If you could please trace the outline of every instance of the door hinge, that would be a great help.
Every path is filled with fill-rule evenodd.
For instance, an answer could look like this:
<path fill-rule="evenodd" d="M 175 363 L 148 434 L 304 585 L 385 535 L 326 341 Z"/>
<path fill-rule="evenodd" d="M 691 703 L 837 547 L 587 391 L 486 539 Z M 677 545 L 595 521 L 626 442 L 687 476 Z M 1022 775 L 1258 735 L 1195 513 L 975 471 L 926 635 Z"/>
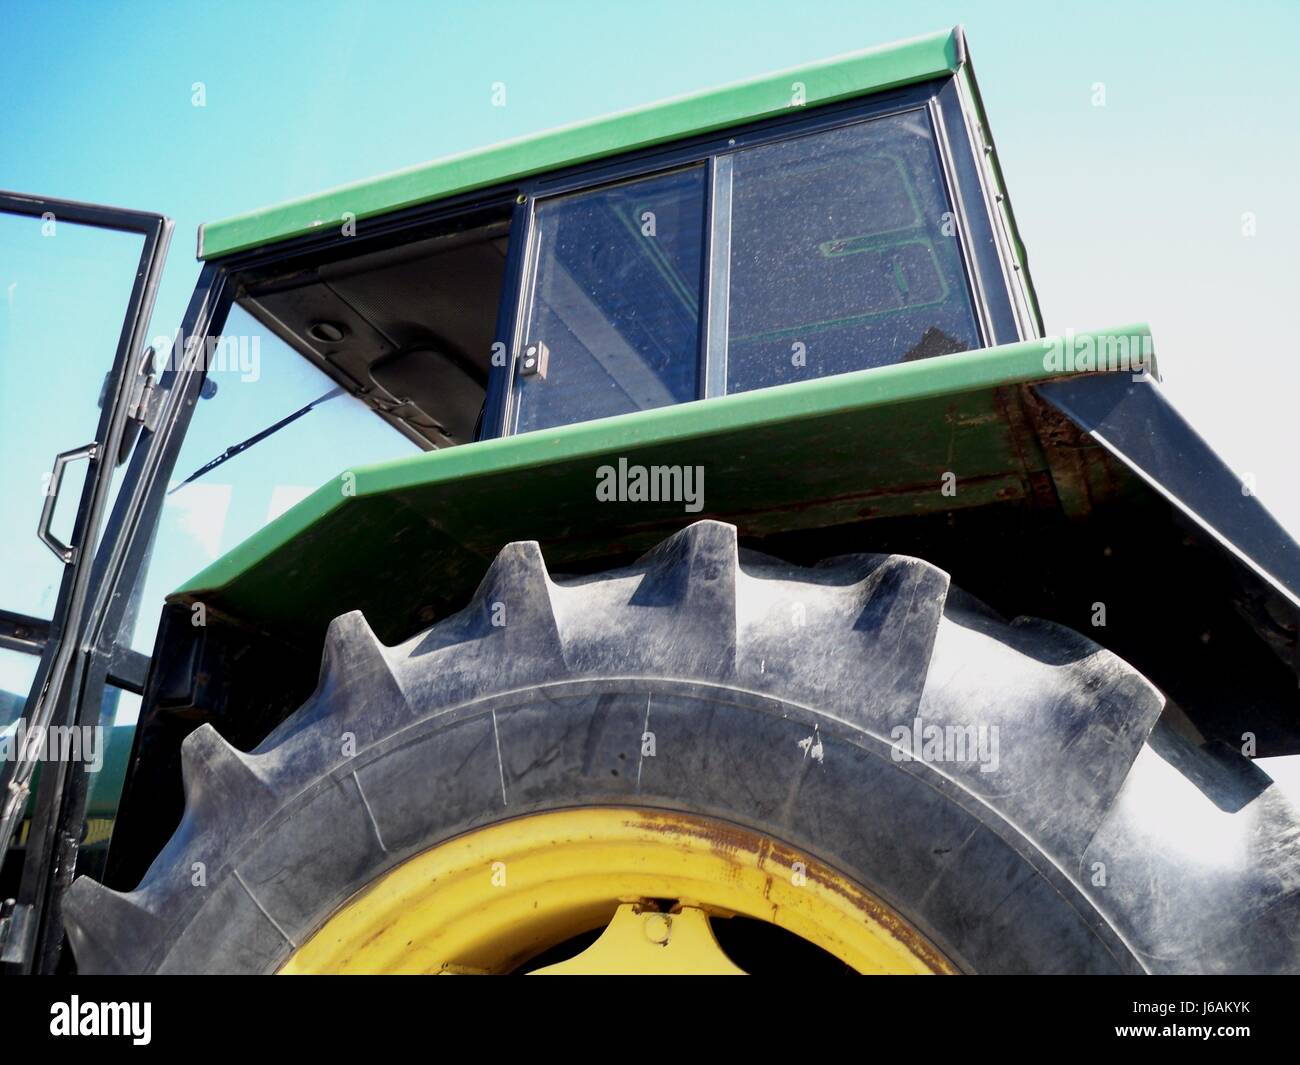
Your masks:
<path fill-rule="evenodd" d="M 132 377 L 126 402 L 126 422 L 116 460 L 118 467 L 127 461 L 142 429 L 152 432 L 156 429 L 162 404 L 163 393 L 158 389 L 153 367 L 155 351 L 151 345 L 143 354 L 138 372 Z"/>
<path fill-rule="evenodd" d="M 152 346 L 146 350 L 141 361 L 141 369 L 133 380 L 127 407 L 127 417 L 151 431 L 156 428 L 161 402 L 161 394 L 157 387 L 157 380 L 153 371 L 154 350 Z"/>

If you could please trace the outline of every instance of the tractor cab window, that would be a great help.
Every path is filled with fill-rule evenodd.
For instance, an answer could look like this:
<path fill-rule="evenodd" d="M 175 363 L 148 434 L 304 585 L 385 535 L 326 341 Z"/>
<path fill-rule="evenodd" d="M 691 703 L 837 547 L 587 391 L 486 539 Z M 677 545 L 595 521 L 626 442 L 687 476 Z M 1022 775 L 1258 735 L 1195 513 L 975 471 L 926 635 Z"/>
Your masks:
<path fill-rule="evenodd" d="M 697 396 L 706 168 L 697 166 L 678 172 L 539 201 L 535 211 L 532 273 L 534 281 L 525 319 L 524 341 L 529 363 L 521 366 L 516 395 L 515 430 L 520 432 L 678 403 Z"/>
<path fill-rule="evenodd" d="M 985 344 L 974 302 L 961 225 L 944 170 L 936 128 L 928 106 L 914 106 L 828 128 L 728 140 L 700 150 L 703 159 L 673 171 L 536 199 L 520 323 L 515 336 L 516 370 L 508 431 L 521 432 L 979 348 Z"/>
<path fill-rule="evenodd" d="M 945 189 L 932 127 L 926 110 L 919 109 L 734 153 L 729 160 L 731 211 L 725 390 L 737 392 L 981 347 L 959 245 L 955 217 Z"/>

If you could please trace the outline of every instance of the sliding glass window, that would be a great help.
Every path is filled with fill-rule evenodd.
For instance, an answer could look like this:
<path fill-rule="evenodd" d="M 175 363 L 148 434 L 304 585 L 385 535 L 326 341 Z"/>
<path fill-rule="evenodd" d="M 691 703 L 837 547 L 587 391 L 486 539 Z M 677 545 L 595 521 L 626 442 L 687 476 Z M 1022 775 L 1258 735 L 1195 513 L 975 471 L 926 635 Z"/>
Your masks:
<path fill-rule="evenodd" d="M 960 219 L 941 151 L 937 111 L 922 100 L 912 106 L 811 131 L 790 130 L 779 140 L 767 134 L 699 149 L 705 160 L 665 173 L 539 198 L 535 201 L 514 390 L 512 431 L 526 431 L 974 349 L 984 345 Z"/>
<path fill-rule="evenodd" d="M 698 390 L 706 167 L 698 165 L 680 171 L 537 201 L 534 219 L 530 299 L 524 319 L 523 344 L 534 348 L 538 362 L 517 378 L 514 431 L 521 432 L 683 402 L 696 398 Z"/>

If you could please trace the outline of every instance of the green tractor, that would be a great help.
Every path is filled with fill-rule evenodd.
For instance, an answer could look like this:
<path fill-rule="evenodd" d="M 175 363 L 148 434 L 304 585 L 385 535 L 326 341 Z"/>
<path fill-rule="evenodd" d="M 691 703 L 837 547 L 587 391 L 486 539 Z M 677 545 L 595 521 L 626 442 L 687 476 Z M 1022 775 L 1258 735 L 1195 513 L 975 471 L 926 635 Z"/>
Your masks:
<path fill-rule="evenodd" d="M 1300 816 L 1254 758 L 1300 754 L 1300 548 L 1164 398 L 1145 326 L 1047 336 L 962 33 L 959 28 L 508 143 L 201 227 L 199 284 L 171 352 L 147 350 L 146 327 L 171 226 L 163 217 L 14 195 L 0 197 L 14 270 L 40 257 L 42 225 L 131 239 L 130 298 L 92 444 L 61 450 L 34 523 L 60 576 L 49 618 L 1 605 L 4 649 L 32 662 L 31 694 L 7 702 L 0 957 L 15 971 L 133 972 L 768 972 L 799 963 L 814 972 L 1300 972 Z M 56 532 L 60 485 L 71 468 L 85 473 L 71 531 Z"/>

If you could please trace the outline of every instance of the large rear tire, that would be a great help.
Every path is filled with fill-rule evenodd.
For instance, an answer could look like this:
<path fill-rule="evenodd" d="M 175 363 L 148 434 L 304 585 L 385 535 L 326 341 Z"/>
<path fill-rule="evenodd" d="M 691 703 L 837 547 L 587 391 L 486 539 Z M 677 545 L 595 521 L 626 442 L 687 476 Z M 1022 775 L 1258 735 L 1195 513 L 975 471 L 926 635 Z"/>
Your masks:
<path fill-rule="evenodd" d="M 467 608 L 395 648 L 381 645 L 357 612 L 331 624 L 317 692 L 252 753 L 236 752 L 206 725 L 184 741 L 185 819 L 135 891 L 120 895 L 82 876 L 65 899 L 66 924 L 81 972 L 274 972 L 350 899 L 404 862 L 448 840 L 512 817 L 575 807 L 640 807 L 710 817 L 760 834 L 858 883 L 956 969 L 975 972 L 1300 971 L 1300 820 L 1267 776 L 1235 752 L 1209 750 L 1168 712 L 1161 694 L 1130 666 L 1083 636 L 1039 619 L 1003 620 L 952 587 L 945 572 L 911 557 L 855 554 L 804 569 L 738 550 L 733 526 L 703 521 L 677 533 L 633 566 L 587 578 L 551 579 L 535 542 L 503 548 Z"/>

